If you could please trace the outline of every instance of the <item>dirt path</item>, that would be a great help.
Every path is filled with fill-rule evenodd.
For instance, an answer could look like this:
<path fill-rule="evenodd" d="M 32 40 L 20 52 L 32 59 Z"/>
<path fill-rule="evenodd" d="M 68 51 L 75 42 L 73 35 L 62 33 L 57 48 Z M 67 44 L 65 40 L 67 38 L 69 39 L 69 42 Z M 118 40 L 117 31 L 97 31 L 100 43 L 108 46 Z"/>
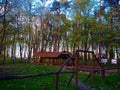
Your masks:
<path fill-rule="evenodd" d="M 8 65 L 4 65 L 6 66 L 0 66 L 0 74 L 2 74 L 6 73 L 10 71 L 10 66 Z"/>

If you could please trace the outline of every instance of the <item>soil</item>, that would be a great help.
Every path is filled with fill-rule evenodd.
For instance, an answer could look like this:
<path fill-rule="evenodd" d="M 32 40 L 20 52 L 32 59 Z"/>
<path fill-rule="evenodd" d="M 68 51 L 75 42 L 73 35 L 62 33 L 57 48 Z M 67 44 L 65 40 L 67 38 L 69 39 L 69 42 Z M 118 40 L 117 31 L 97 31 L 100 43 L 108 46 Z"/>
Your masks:
<path fill-rule="evenodd" d="M 0 66 L 0 74 L 2 74 L 6 73 L 10 71 L 10 66 L 6 65 L 7 66 Z"/>

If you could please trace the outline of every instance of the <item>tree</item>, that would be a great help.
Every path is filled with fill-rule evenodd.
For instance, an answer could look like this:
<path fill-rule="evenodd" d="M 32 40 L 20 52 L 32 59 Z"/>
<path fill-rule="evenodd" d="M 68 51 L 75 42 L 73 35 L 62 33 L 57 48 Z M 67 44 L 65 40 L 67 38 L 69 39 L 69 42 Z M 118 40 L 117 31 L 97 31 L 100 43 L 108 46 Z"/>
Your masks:
<path fill-rule="evenodd" d="M 0 6 L 1 10 L 0 14 L 1 13 L 0 15 L 2 16 L 0 16 L 1 20 L 0 20 L 2 24 L 1 34 L 0 47 L 0 56 L 3 52 L 3 58 L 4 56 L 3 63 L 7 62 L 6 61 L 5 58 L 6 44 L 6 34 L 7 32 L 6 31 L 8 26 L 12 20 L 13 19 L 15 18 L 15 14 L 11 13 L 12 11 L 13 13 L 13 8 L 15 8 L 15 5 L 14 0 L 8 0 L 10 1 L 6 0 L 2 0 L 0 3 L 1 3 L 1 8 Z"/>

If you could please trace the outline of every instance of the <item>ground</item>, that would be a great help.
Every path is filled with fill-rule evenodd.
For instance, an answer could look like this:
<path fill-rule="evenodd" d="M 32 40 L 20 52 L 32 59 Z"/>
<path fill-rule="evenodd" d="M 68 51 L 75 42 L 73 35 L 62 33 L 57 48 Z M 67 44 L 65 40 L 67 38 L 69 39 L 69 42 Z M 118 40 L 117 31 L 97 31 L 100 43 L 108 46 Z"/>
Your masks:
<path fill-rule="evenodd" d="M 22 90 L 30 90 L 34 89 L 35 90 L 44 90 L 41 88 L 46 88 L 46 90 L 52 90 L 54 89 L 55 77 L 54 75 L 50 76 L 37 77 L 31 78 L 18 79 L 10 80 L 1 80 L 0 82 L 0 86 L 2 89 L 3 90 L 15 90 L 13 89 Z M 18 75 L 29 74 L 33 74 L 45 72 L 53 72 L 55 71 L 60 67 L 56 66 L 39 65 L 30 64 L 26 63 L 10 63 L 12 64 L 0 65 L 0 76 L 11 75 Z M 83 72 L 79 72 L 79 80 L 81 81 L 87 86 L 91 88 L 95 88 L 95 90 L 119 90 L 120 88 L 120 75 L 114 74 L 107 74 L 105 80 L 101 80 L 101 78 L 99 74 L 96 74 L 95 77 L 95 82 L 93 85 L 91 82 L 91 77 L 86 83 L 85 79 L 87 75 L 87 73 Z M 71 74 L 63 74 L 65 75 L 60 75 L 59 84 L 59 90 L 75 90 L 75 86 L 74 86 L 73 82 L 71 82 L 69 87 L 66 86 L 71 76 Z M 81 88 L 77 89 L 79 90 Z"/>

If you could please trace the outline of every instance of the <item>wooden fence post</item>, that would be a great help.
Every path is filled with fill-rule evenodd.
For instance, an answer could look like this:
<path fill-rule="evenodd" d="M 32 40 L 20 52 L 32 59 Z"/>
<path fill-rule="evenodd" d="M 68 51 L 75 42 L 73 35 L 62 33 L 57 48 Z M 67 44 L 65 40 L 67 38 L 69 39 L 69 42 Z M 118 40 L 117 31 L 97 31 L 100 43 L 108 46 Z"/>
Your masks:
<path fill-rule="evenodd" d="M 58 89 L 59 84 L 58 86 L 59 82 L 58 84 L 59 81 L 59 73 L 56 73 L 55 85 L 55 90 L 59 90 Z"/>
<path fill-rule="evenodd" d="M 78 65 L 79 61 L 78 63 L 79 59 L 79 52 L 76 52 L 75 59 L 75 85 L 77 89 L 78 87 Z"/>
<path fill-rule="evenodd" d="M 94 55 L 93 54 L 95 53 L 92 53 L 92 74 L 91 72 L 92 79 L 92 83 L 94 83 L 95 71 L 94 72 L 95 68 L 95 64 Z"/>

